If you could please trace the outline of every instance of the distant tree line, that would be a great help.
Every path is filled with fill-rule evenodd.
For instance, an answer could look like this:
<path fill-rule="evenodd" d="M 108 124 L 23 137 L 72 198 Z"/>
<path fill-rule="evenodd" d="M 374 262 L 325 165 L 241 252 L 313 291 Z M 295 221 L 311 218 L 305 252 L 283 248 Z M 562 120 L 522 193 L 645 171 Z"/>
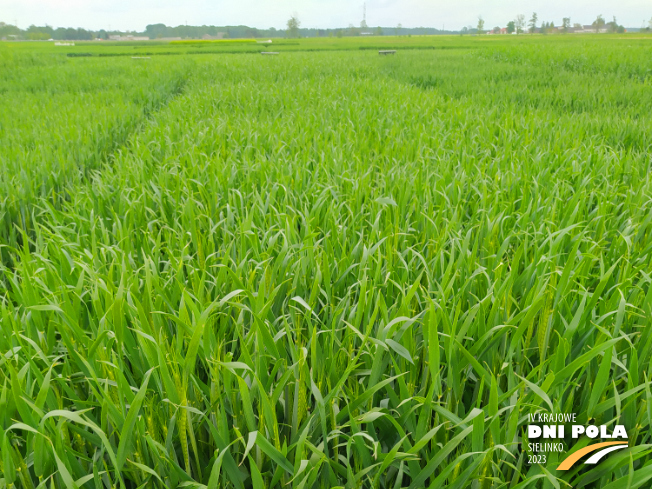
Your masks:
<path fill-rule="evenodd" d="M 538 16 L 535 11 L 527 22 L 525 16 L 520 14 L 513 20 L 508 22 L 506 28 L 502 29 L 498 26 L 493 28 L 488 32 L 496 34 L 505 33 L 510 34 L 514 33 L 519 34 L 527 32 L 545 34 L 557 33 L 586 32 L 588 27 L 576 23 L 571 26 L 571 21 L 570 17 L 563 18 L 561 26 L 555 26 L 554 22 L 543 21 L 539 26 L 538 21 Z M 615 16 L 612 21 L 607 22 L 602 15 L 598 15 L 595 21 L 590 25 L 590 29 L 596 32 L 600 32 L 621 33 L 626 32 L 624 26 L 618 24 Z M 469 26 L 462 29 L 461 34 L 484 34 L 484 20 L 479 16 L 477 27 L 474 29 Z M 650 30 L 652 27 L 652 20 L 650 18 L 649 27 L 642 30 Z"/>
<path fill-rule="evenodd" d="M 216 37 L 221 36 L 232 39 L 243 38 L 302 38 L 377 35 L 423 35 L 454 34 L 460 31 L 444 31 L 439 29 L 423 27 L 413 28 L 404 28 L 400 24 L 396 27 L 358 27 L 351 25 L 347 28 L 331 29 L 301 28 L 299 20 L 294 16 L 295 22 L 291 23 L 286 29 L 277 29 L 273 27 L 266 29 L 260 29 L 243 25 L 235 26 L 216 26 L 212 25 L 194 26 L 181 25 L 174 27 L 160 23 L 147 25 L 144 32 L 111 30 L 102 29 L 97 31 L 80 28 L 56 28 L 49 26 L 38 26 L 32 25 L 26 29 L 20 29 L 13 25 L 0 22 L 0 39 L 11 40 L 85 40 L 102 39 L 106 40 L 113 35 L 128 35 L 148 37 L 152 40 L 168 38 L 201 39 L 205 36 Z"/>
<path fill-rule="evenodd" d="M 78 40 L 109 39 L 111 35 L 147 37 L 152 40 L 168 38 L 201 39 L 205 36 L 236 39 L 241 38 L 301 38 L 397 35 L 401 36 L 455 34 L 472 34 L 485 33 L 485 21 L 480 17 L 476 28 L 469 26 L 456 31 L 425 27 L 405 28 L 399 24 L 395 27 L 371 27 L 361 23 L 359 27 L 352 24 L 345 28 L 326 29 L 308 28 L 301 28 L 299 18 L 295 15 L 289 19 L 286 29 L 260 29 L 243 25 L 235 26 L 219 26 L 209 25 L 195 26 L 181 25 L 174 27 L 160 23 L 147 25 L 144 32 L 111 30 L 88 30 L 83 28 L 40 26 L 31 25 L 26 29 L 20 29 L 14 25 L 0 22 L 0 39 L 11 40 Z M 581 24 L 571 24 L 570 18 L 564 18 L 561 25 L 556 27 L 554 22 L 542 22 L 539 27 L 537 14 L 533 13 L 528 22 L 524 15 L 519 15 L 513 20 L 508 22 L 506 28 L 508 34 L 514 33 L 536 32 L 545 34 L 555 32 L 567 33 L 583 28 Z M 600 15 L 591 25 L 598 31 L 605 28 L 610 32 L 624 32 L 624 27 L 618 24 L 615 18 L 609 23 Z M 494 33 L 502 32 L 499 26 L 489 30 Z M 652 30 L 652 18 L 648 26 L 642 30 Z"/>
<path fill-rule="evenodd" d="M 0 22 L 0 39 L 37 40 L 47 40 L 51 39 L 58 40 L 92 40 L 97 38 L 108 39 L 109 33 L 104 30 L 94 31 L 81 28 L 54 28 L 50 26 L 44 26 L 40 27 L 33 25 L 24 30 L 20 29 L 13 25 Z M 126 34 L 116 31 L 115 34 Z"/>
<path fill-rule="evenodd" d="M 420 27 L 416 28 L 388 27 L 358 27 L 351 25 L 346 28 L 329 29 L 307 28 L 302 28 L 298 16 L 294 15 L 288 20 L 286 29 L 277 29 L 273 27 L 266 29 L 260 29 L 242 25 L 238 26 L 180 26 L 174 27 L 163 24 L 148 25 L 142 35 L 147 36 L 151 39 L 164 38 L 179 38 L 200 39 L 205 35 L 216 36 L 223 32 L 225 38 L 303 38 L 357 36 L 368 35 L 429 35 L 458 33 L 455 31 L 444 31 L 434 28 Z"/>
<path fill-rule="evenodd" d="M 3 23 L 5 22 L 0 22 L 0 38 L 5 38 L 8 36 L 19 36 L 21 35 L 21 31 L 16 26 L 8 24 Z"/>

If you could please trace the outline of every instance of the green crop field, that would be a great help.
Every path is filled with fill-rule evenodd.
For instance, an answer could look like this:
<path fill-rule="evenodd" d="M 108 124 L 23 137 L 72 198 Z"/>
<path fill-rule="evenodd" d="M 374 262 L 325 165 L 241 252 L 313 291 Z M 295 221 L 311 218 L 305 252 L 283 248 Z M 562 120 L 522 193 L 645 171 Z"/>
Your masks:
<path fill-rule="evenodd" d="M 271 46 L 249 43 L 101 44 L 0 43 L 0 488 L 135 488 L 356 488 L 397 489 L 648 488 L 652 477 L 652 36 L 631 35 L 436 37 L 275 41 Z M 545 463 L 532 463 L 525 427 L 532 413 L 576 413 L 578 423 L 626 427 L 629 445 L 597 465 L 578 465 L 565 472 L 555 470 L 563 458 L 593 441 L 565 439 L 567 452 L 549 454 Z M 377 49 L 398 49 L 395 56 L 378 56 Z M 280 52 L 279 56 L 259 56 L 260 50 Z"/>

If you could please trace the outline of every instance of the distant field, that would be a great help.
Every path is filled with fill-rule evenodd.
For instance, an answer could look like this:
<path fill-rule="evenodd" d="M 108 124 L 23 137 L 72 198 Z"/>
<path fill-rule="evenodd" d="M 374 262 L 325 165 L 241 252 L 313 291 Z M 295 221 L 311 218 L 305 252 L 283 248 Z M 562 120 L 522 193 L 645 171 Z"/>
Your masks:
<path fill-rule="evenodd" d="M 598 34 L 600 35 L 527 35 L 513 36 L 497 35 L 475 36 L 389 36 L 349 37 L 340 38 L 333 37 L 298 39 L 273 39 L 271 44 L 255 43 L 266 39 L 229 39 L 214 41 L 188 40 L 180 41 L 123 41 L 119 42 L 93 41 L 75 41 L 75 46 L 55 46 L 53 42 L 36 42 L 0 43 L 0 53 L 3 49 L 18 53 L 87 54 L 94 56 L 171 55 L 236 53 L 245 52 L 257 53 L 272 48 L 276 51 L 302 51 L 386 49 L 390 48 L 403 49 L 483 49 L 488 43 L 492 46 L 536 45 L 549 46 L 567 46 L 608 43 L 615 48 L 622 42 L 622 47 L 628 47 L 630 43 L 652 40 L 652 35 L 636 33 L 628 35 L 617 34 L 613 35 Z"/>
<path fill-rule="evenodd" d="M 0 43 L 0 487 L 49 488 L 507 488 L 643 488 L 652 481 L 652 327 L 652 43 L 639 35 L 336 38 L 274 41 L 271 45 L 247 43 L 78 43 L 73 47 L 56 47 L 51 43 Z M 626 425 L 631 445 L 598 465 L 555 471 L 565 454 L 550 455 L 545 464 L 530 464 L 525 449 L 527 415 L 537 411 L 575 413 L 582 424 Z M 378 56 L 378 49 L 397 49 L 394 56 Z"/>

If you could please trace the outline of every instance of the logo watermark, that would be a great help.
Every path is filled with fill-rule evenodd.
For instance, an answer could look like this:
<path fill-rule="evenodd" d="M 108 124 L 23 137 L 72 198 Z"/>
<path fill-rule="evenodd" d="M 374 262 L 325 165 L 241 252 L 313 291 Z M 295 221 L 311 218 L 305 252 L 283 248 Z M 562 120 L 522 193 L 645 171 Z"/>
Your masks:
<path fill-rule="evenodd" d="M 536 413 L 528 415 L 526 451 L 530 454 L 528 463 L 546 463 L 548 453 L 555 452 L 566 452 L 566 439 L 568 435 L 572 441 L 585 437 L 601 441 L 591 444 L 572 453 L 563 460 L 557 468 L 558 471 L 565 471 L 570 469 L 586 455 L 593 454 L 583 462 L 588 465 L 596 464 L 609 454 L 628 447 L 628 434 L 624 425 L 616 425 L 612 428 L 606 425 L 583 425 L 577 423 L 577 415 L 573 413 Z"/>

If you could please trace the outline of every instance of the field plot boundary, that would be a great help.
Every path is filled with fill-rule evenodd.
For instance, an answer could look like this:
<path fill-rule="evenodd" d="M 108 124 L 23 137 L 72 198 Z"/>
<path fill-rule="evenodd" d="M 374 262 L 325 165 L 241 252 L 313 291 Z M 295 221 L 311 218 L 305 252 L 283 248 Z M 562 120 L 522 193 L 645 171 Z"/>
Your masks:
<path fill-rule="evenodd" d="M 168 90 L 158 98 L 148 93 L 144 97 L 140 109 L 140 114 L 128 121 L 125 130 L 119 131 L 112 131 L 110 140 L 97 141 L 98 146 L 94 148 L 94 157 L 89 161 L 76 165 L 77 170 L 81 176 L 80 183 L 88 179 L 93 172 L 100 171 L 104 165 L 111 164 L 117 151 L 124 147 L 132 137 L 140 131 L 157 113 L 168 105 L 183 92 L 192 74 L 189 66 L 179 71 L 178 75 L 169 80 L 170 86 Z M 17 197 L 8 192 L 4 200 L 0 199 L 0 236 L 10 243 L 15 242 L 22 244 L 22 236 L 16 233 L 15 225 L 28 233 L 32 227 L 32 210 L 39 205 L 39 196 L 34 196 L 28 199 Z M 47 197 L 49 202 L 56 207 L 63 202 L 70 200 L 71 182 L 68 177 L 58 187 L 49 189 Z M 0 262 L 4 256 L 0 251 Z"/>

